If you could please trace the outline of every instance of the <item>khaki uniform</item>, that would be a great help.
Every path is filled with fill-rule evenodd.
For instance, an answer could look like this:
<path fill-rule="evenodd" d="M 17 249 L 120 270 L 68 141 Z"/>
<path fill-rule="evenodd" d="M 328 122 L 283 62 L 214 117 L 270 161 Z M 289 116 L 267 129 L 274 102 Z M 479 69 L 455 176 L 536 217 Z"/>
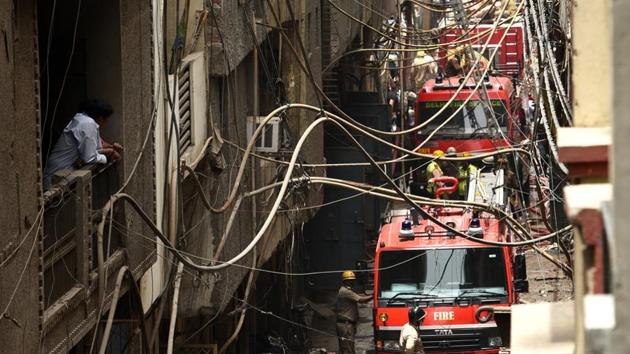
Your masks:
<path fill-rule="evenodd" d="M 336 326 L 338 338 L 339 344 L 339 354 L 355 354 L 355 348 L 354 339 L 356 332 L 356 324 L 344 323 L 337 322 Z"/>
<path fill-rule="evenodd" d="M 402 328 L 399 340 L 399 344 L 404 354 L 425 354 L 422 343 L 418 331 L 414 326 L 407 322 Z"/>
<path fill-rule="evenodd" d="M 358 295 L 349 287 L 342 285 L 338 292 L 336 309 L 337 311 L 337 322 L 336 324 L 337 334 L 339 338 L 339 354 L 355 354 L 355 349 L 354 340 L 356 332 L 356 327 L 359 316 L 358 307 L 358 302 L 364 302 L 370 298 Z"/>
<path fill-rule="evenodd" d="M 414 82 L 416 90 L 417 91 L 421 90 L 425 82 L 436 77 L 438 73 L 438 65 L 434 58 L 430 55 L 426 54 L 424 55 L 420 55 L 413 59 L 413 64 L 412 75 Z"/>
<path fill-rule="evenodd" d="M 472 59 L 473 61 L 469 63 L 468 61 L 467 54 L 466 56 L 463 52 L 461 63 L 462 67 L 464 67 L 466 71 L 471 69 L 470 68 L 469 66 L 473 64 L 478 58 L 479 60 L 477 68 L 479 71 L 483 71 L 490 65 L 488 59 L 486 58 L 480 53 L 478 51 L 472 50 L 473 55 Z"/>

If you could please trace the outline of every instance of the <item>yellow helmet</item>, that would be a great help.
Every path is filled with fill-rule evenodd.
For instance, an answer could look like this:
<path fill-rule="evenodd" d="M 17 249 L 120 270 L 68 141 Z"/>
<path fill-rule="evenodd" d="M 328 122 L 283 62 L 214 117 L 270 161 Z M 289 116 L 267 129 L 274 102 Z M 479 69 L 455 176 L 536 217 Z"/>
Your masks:
<path fill-rule="evenodd" d="M 444 155 L 444 151 L 438 149 L 438 150 L 433 151 L 433 156 L 438 157 L 443 157 Z"/>
<path fill-rule="evenodd" d="M 447 60 L 450 60 L 460 55 L 463 51 L 463 47 L 453 47 L 447 49 Z"/>
<path fill-rule="evenodd" d="M 343 281 L 350 280 L 356 280 L 356 276 L 354 272 L 350 271 L 344 271 L 342 274 L 342 279 Z"/>

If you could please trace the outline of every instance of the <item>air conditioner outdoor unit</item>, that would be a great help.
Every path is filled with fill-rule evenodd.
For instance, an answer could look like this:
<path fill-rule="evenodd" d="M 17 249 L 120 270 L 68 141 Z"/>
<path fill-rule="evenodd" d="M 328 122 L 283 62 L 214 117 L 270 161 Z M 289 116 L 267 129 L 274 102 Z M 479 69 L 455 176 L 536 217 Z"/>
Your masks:
<path fill-rule="evenodd" d="M 278 117 L 272 117 L 263 128 L 261 132 L 258 136 L 255 143 L 255 150 L 258 152 L 277 153 L 279 151 L 280 143 L 280 125 L 281 119 Z M 247 116 L 247 132 L 248 142 L 250 141 L 257 128 L 261 125 L 265 118 L 264 116 Z"/>
<path fill-rule="evenodd" d="M 203 52 L 198 52 L 188 55 L 183 59 L 177 74 L 177 83 L 174 75 L 169 75 L 169 83 L 174 107 L 175 117 L 179 131 L 179 137 L 177 142 L 181 157 L 185 163 L 190 164 L 195 160 L 203 147 L 207 138 L 207 102 L 208 98 L 207 93 L 207 77 L 205 61 Z M 170 127 L 166 126 L 167 132 Z"/>

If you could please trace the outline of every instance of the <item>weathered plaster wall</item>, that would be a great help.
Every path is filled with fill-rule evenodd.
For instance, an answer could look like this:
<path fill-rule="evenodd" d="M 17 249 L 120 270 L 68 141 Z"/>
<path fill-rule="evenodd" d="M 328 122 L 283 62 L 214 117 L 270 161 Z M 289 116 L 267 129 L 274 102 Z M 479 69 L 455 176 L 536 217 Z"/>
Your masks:
<path fill-rule="evenodd" d="M 628 235 L 630 224 L 628 217 L 630 206 L 630 164 L 628 160 L 628 151 L 630 151 L 630 121 L 628 117 L 630 110 L 630 86 L 627 82 L 630 78 L 630 66 L 624 59 L 630 55 L 630 25 L 630 3 L 622 1 L 613 1 L 610 15 L 612 19 L 612 35 L 604 50 L 610 53 L 611 61 L 601 63 L 610 65 L 612 69 L 612 111 L 613 117 L 612 121 L 613 135 L 611 172 L 613 187 L 613 238 L 615 243 L 612 258 L 616 265 L 613 269 L 613 293 L 615 297 L 615 319 L 616 327 L 612 336 L 611 353 L 624 352 L 630 345 L 630 339 L 628 335 L 630 328 L 630 262 L 626 254 L 630 246 L 630 239 Z"/>
<path fill-rule="evenodd" d="M 0 319 L 0 353 L 37 353 L 38 343 L 34 339 L 38 338 L 40 307 L 40 291 L 38 271 L 40 256 L 39 231 L 36 226 L 29 235 L 28 230 L 36 223 L 41 188 L 38 151 L 39 137 L 37 94 L 36 28 L 34 0 L 19 1 L 1 0 L 0 5 L 0 121 L 1 126 L 0 133 L 0 186 L 0 262 L 4 264 L 0 268 L 0 307 L 3 311 L 7 307 L 6 318 Z"/>
<path fill-rule="evenodd" d="M 611 54 L 610 43 L 607 39 L 611 37 L 612 28 L 608 25 L 611 21 L 611 15 L 608 10 L 610 5 L 610 0 L 600 1 L 575 0 L 573 6 L 573 29 L 572 33 L 573 57 L 572 80 L 574 125 L 584 127 L 609 125 L 611 120 L 612 94 L 612 77 L 610 73 Z"/>
<path fill-rule="evenodd" d="M 223 2 L 219 23 L 226 45 L 231 71 L 228 76 L 210 79 L 210 99 L 211 115 L 215 125 L 220 128 L 222 138 L 246 147 L 246 117 L 253 114 L 253 42 L 250 29 L 243 16 L 251 10 L 245 10 L 236 2 Z M 199 311 L 213 313 L 224 308 L 231 300 L 247 273 L 245 268 L 232 267 L 212 275 L 202 275 L 201 282 L 185 275 L 180 306 L 183 317 L 196 315 Z M 319 2 L 309 1 L 293 2 L 297 23 L 288 22 L 289 15 L 285 10 L 277 13 L 284 20 L 283 25 L 288 28 L 297 48 L 297 32 L 301 36 L 317 83 L 321 86 L 321 39 L 319 35 L 320 21 Z M 186 236 L 186 249 L 208 258 L 224 231 L 231 209 L 222 215 L 209 215 L 191 191 L 190 200 L 186 208 L 190 212 L 191 225 L 200 225 Z M 282 61 L 281 77 L 286 86 L 289 102 L 303 102 L 318 105 L 315 92 L 310 82 L 297 63 L 294 53 L 284 44 L 278 60 Z M 222 154 L 226 168 L 218 175 L 208 167 L 200 171 L 209 176 L 204 182 L 207 188 L 207 193 L 218 206 L 226 199 L 238 169 L 241 153 L 224 143 Z M 251 200 L 244 200 L 220 259 L 228 259 L 239 253 L 250 241 L 259 227 L 253 221 Z M 286 216 L 279 216 L 258 246 L 258 254 L 264 257 L 258 264 L 263 264 L 275 250 L 278 244 L 289 232 L 291 227 Z M 321 162 L 323 158 L 323 134 L 321 129 L 317 129 L 304 147 L 301 157 L 310 162 Z M 317 114 L 290 110 L 288 121 L 294 143 Z M 256 178 L 258 187 L 267 184 L 276 176 L 276 165 L 258 162 Z M 222 52 L 216 52 L 220 47 L 215 44 L 207 50 L 212 50 L 210 67 L 211 75 L 221 75 L 226 68 Z M 315 188 L 307 195 L 308 203 L 317 204 L 322 198 L 321 191 Z M 262 221 L 269 206 L 260 206 L 265 198 L 258 198 L 258 222 Z M 251 181 L 250 168 L 248 167 L 243 182 L 244 190 L 249 190 Z M 258 29 L 258 43 L 269 39 L 267 29 Z M 252 265 L 251 254 L 238 263 L 248 266 Z M 261 63 L 259 74 L 260 80 L 267 80 Z M 268 102 L 260 102 L 261 107 L 274 107 Z M 269 14 L 268 23 L 275 24 L 275 20 Z M 264 115 L 269 112 L 261 110 L 259 114 Z M 309 214 L 302 214 L 305 220 Z"/>

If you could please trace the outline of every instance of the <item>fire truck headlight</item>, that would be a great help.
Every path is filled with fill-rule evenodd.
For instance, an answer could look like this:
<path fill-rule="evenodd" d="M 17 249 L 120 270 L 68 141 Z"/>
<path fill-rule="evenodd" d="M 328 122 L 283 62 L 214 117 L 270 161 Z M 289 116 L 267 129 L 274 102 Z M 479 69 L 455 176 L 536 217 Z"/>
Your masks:
<path fill-rule="evenodd" d="M 494 348 L 502 346 L 502 341 L 501 337 L 490 337 L 489 340 L 489 346 Z"/>
<path fill-rule="evenodd" d="M 399 341 L 391 340 L 385 340 L 383 344 L 383 350 L 393 350 L 397 351 L 401 350 L 401 348 L 398 342 Z"/>
<path fill-rule="evenodd" d="M 382 322 L 386 322 L 388 320 L 388 316 L 387 313 L 380 313 L 378 319 Z"/>

